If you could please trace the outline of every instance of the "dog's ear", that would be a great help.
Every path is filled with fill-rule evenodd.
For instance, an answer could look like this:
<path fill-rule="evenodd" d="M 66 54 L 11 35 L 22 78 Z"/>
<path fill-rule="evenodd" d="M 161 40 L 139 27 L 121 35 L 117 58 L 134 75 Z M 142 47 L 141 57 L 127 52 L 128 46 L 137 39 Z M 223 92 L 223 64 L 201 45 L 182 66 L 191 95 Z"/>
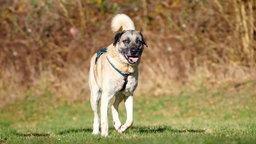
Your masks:
<path fill-rule="evenodd" d="M 146 42 L 146 39 L 144 37 L 141 32 L 140 33 L 142 40 L 142 44 L 146 46 L 147 48 L 148 46 Z"/>
<path fill-rule="evenodd" d="M 118 41 L 119 43 L 119 41 L 121 37 L 124 32 L 125 31 L 118 33 L 115 35 L 113 44 L 115 47 Z"/>

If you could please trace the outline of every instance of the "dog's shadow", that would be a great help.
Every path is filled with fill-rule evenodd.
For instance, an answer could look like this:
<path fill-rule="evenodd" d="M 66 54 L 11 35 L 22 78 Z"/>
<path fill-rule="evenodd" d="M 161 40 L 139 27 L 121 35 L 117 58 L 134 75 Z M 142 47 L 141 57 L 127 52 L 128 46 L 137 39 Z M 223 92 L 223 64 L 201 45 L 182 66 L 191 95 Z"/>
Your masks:
<path fill-rule="evenodd" d="M 205 130 L 201 129 L 185 129 L 181 130 L 177 129 L 173 129 L 172 127 L 168 126 L 157 126 L 153 127 L 136 127 L 130 128 L 136 133 L 162 133 L 166 132 L 177 133 L 205 133 Z"/>
<path fill-rule="evenodd" d="M 131 128 L 126 132 L 128 132 L 142 134 L 142 133 L 146 134 L 161 133 L 167 132 L 176 133 L 205 133 L 206 130 L 202 129 L 185 129 L 181 130 L 177 129 L 173 129 L 172 127 L 168 126 L 156 126 L 152 127 L 142 126 L 135 126 Z M 92 129 L 90 128 L 87 128 L 83 129 L 71 129 L 62 131 L 57 134 L 62 135 L 72 133 L 78 133 L 82 132 L 91 133 L 92 131 Z M 114 131 L 116 130 L 112 127 L 110 127 L 109 129 L 110 131 Z"/>
<path fill-rule="evenodd" d="M 129 133 L 147 134 L 162 133 L 166 132 L 175 133 L 205 133 L 205 130 L 201 129 L 185 129 L 181 130 L 177 129 L 173 129 L 172 127 L 168 126 L 152 126 L 154 127 L 146 126 L 135 126 L 131 128 L 126 132 Z M 56 134 L 60 135 L 64 135 L 74 133 L 91 133 L 92 131 L 92 129 L 90 128 L 75 128 L 73 129 L 69 129 L 61 131 Z M 26 137 L 31 137 L 29 136 L 38 137 L 49 137 L 50 135 L 51 134 L 39 133 L 16 133 L 17 136 Z M 110 127 L 109 129 L 110 131 L 114 131 L 116 130 L 112 127 Z"/>
<path fill-rule="evenodd" d="M 90 128 L 83 128 L 79 129 L 70 129 L 62 131 L 61 131 L 57 134 L 62 135 L 73 133 L 82 133 L 80 132 L 91 133 L 92 131 L 92 129 Z"/>

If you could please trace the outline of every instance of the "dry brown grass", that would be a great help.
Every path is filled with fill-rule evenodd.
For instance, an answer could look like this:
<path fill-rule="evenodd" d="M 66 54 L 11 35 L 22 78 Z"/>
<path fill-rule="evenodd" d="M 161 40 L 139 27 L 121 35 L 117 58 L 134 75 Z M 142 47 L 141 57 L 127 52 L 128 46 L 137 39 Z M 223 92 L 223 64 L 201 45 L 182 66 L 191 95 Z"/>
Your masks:
<path fill-rule="evenodd" d="M 140 69 L 140 84 L 137 93 L 148 93 L 156 95 L 167 94 L 185 84 L 201 83 L 210 85 L 227 81 L 238 81 L 252 78 L 255 72 L 256 26 L 256 3 L 252 0 L 228 0 L 224 1 L 218 0 L 199 0 L 195 1 L 185 0 L 169 0 L 163 1 L 145 0 L 129 2 L 118 1 L 68 0 L 50 0 L 46 1 L 34 0 L 15 0 L 0 2 L 0 69 L 0 105 L 17 99 L 21 99 L 28 95 L 29 91 L 33 91 L 33 95 L 38 96 L 42 95 L 49 90 L 53 95 L 69 101 L 88 99 L 88 91 L 87 80 L 89 61 L 90 56 L 99 49 L 106 46 L 112 42 L 113 36 L 110 30 L 110 21 L 115 13 L 125 13 L 131 16 L 135 22 L 138 30 L 142 30 L 147 40 L 149 47 L 145 51 Z"/>

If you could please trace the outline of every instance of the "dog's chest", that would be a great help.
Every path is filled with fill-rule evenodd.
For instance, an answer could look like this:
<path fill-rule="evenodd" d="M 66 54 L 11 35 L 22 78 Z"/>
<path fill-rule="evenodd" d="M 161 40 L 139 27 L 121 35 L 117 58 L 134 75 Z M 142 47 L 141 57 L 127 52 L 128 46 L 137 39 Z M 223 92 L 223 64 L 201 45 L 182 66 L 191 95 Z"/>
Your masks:
<path fill-rule="evenodd" d="M 122 87 L 119 88 L 121 88 L 120 91 L 121 92 L 126 95 L 128 95 L 132 93 L 133 93 L 137 86 L 137 80 L 136 78 L 132 76 L 128 76 L 125 83 L 125 78 L 123 81 Z"/>

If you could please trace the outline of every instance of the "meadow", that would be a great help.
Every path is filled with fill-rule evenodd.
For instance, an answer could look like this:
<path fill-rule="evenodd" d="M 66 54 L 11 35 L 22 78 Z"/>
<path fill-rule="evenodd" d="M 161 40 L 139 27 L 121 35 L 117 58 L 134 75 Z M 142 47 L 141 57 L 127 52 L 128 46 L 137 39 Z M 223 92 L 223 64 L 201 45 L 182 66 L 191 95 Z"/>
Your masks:
<path fill-rule="evenodd" d="M 256 143 L 256 93 L 254 89 L 256 82 L 249 81 L 240 85 L 228 84 L 222 87 L 199 87 L 191 91 L 190 86 L 182 87 L 179 93 L 157 97 L 150 95 L 136 95 L 135 99 L 134 116 L 135 121 L 133 127 L 121 135 L 113 129 L 112 118 L 109 114 L 110 133 L 109 137 L 105 138 L 98 135 L 92 135 L 92 123 L 93 117 L 89 102 L 88 100 L 78 101 L 71 103 L 56 98 L 53 93 L 45 91 L 45 95 L 37 96 L 31 93 L 24 99 L 8 105 L 1 109 L 0 124 L 0 142 L 3 143 L 110 143 L 160 143 L 240 143 Z M 121 121 L 125 120 L 125 112 L 124 105 L 120 104 Z"/>

